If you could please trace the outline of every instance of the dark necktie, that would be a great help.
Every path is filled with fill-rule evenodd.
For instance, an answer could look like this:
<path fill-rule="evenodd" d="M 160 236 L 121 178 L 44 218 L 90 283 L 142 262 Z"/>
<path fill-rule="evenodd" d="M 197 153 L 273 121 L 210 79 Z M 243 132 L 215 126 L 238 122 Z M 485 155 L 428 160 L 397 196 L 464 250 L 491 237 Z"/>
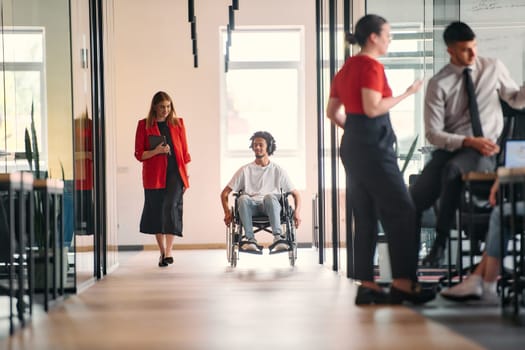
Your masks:
<path fill-rule="evenodd" d="M 476 99 L 474 86 L 471 75 L 471 68 L 465 68 L 463 72 L 465 76 L 465 83 L 468 96 L 469 106 L 469 110 L 471 117 L 471 121 L 473 132 L 474 137 L 482 137 L 483 135 L 477 101 Z"/>

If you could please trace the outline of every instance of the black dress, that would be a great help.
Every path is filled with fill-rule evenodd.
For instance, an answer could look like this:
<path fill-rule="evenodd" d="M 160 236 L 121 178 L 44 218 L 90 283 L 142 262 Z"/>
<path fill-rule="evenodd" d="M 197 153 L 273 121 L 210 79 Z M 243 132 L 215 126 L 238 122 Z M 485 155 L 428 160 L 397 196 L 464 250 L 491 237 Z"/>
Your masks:
<path fill-rule="evenodd" d="M 166 175 L 166 188 L 160 189 L 144 189 L 145 201 L 140 224 L 140 232 L 147 234 L 171 234 L 182 237 L 183 193 L 183 183 L 179 172 L 169 129 L 166 122 L 157 122 L 161 135 L 165 136 L 167 142 L 172 150 L 168 157 L 168 163 Z"/>

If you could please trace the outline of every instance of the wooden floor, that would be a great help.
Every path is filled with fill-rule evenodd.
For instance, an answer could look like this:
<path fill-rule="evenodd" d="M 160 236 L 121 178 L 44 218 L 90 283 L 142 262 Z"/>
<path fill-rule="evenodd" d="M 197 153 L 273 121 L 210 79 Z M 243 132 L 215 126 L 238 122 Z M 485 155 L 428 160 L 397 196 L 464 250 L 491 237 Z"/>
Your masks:
<path fill-rule="evenodd" d="M 104 279 L 81 293 L 71 297 L 48 313 L 36 315 L 30 325 L 16 332 L 14 336 L 0 340 L 0 349 L 16 350 L 21 349 L 84 349 L 88 350 L 109 349 L 230 349 L 254 350 L 259 349 L 316 349 L 480 349 L 478 345 L 465 338 L 405 307 L 357 307 L 353 304 L 356 288 L 351 281 L 316 263 L 316 253 L 310 249 L 300 250 L 296 268 L 290 268 L 286 254 L 257 256 L 242 254 L 236 269 L 228 267 L 223 250 L 175 251 L 175 264 L 165 268 L 156 267 L 157 253 L 150 251 L 137 253 L 124 260 L 119 268 Z"/>

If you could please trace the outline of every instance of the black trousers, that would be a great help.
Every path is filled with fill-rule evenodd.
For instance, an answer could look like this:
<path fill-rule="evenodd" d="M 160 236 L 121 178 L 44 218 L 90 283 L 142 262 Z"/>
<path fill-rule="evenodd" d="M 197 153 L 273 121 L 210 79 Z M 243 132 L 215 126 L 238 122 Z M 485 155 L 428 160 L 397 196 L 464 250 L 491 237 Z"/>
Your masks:
<path fill-rule="evenodd" d="M 378 227 L 378 219 L 382 224 L 387 238 L 393 278 L 406 278 L 416 281 L 418 243 L 415 224 L 415 210 L 397 163 L 397 158 L 393 148 L 395 137 L 388 114 L 373 119 L 363 115 L 348 114 L 341 146 L 341 158 L 347 174 L 352 207 L 347 206 L 347 218 L 351 217 L 352 211 L 355 222 L 354 249 L 354 279 L 365 281 L 374 281 L 373 260 L 377 241 Z"/>
<path fill-rule="evenodd" d="M 496 156 L 486 157 L 482 155 L 477 151 L 471 148 L 463 148 L 457 151 L 453 152 L 442 150 L 434 151 L 430 160 L 425 166 L 422 172 L 414 184 L 410 187 L 410 191 L 416 210 L 416 216 L 418 232 L 420 232 L 421 220 L 422 212 L 434 205 L 439 197 L 438 212 L 436 226 L 436 240 L 434 244 L 444 245 L 454 225 L 455 215 L 460 203 L 460 198 L 462 187 L 462 174 L 471 171 L 494 171 L 496 164 Z"/>

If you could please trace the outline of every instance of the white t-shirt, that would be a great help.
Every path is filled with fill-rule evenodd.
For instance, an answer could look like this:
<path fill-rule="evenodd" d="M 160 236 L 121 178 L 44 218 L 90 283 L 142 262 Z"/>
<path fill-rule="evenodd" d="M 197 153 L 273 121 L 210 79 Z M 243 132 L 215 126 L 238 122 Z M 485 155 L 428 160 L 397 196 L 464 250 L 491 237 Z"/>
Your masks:
<path fill-rule="evenodd" d="M 272 193 L 277 194 L 288 192 L 294 190 L 295 188 L 285 170 L 277 164 L 271 161 L 267 166 L 260 166 L 253 162 L 242 166 L 234 175 L 228 184 L 228 185 L 235 193 L 241 190 L 255 200 L 262 200 L 265 195 Z"/>

